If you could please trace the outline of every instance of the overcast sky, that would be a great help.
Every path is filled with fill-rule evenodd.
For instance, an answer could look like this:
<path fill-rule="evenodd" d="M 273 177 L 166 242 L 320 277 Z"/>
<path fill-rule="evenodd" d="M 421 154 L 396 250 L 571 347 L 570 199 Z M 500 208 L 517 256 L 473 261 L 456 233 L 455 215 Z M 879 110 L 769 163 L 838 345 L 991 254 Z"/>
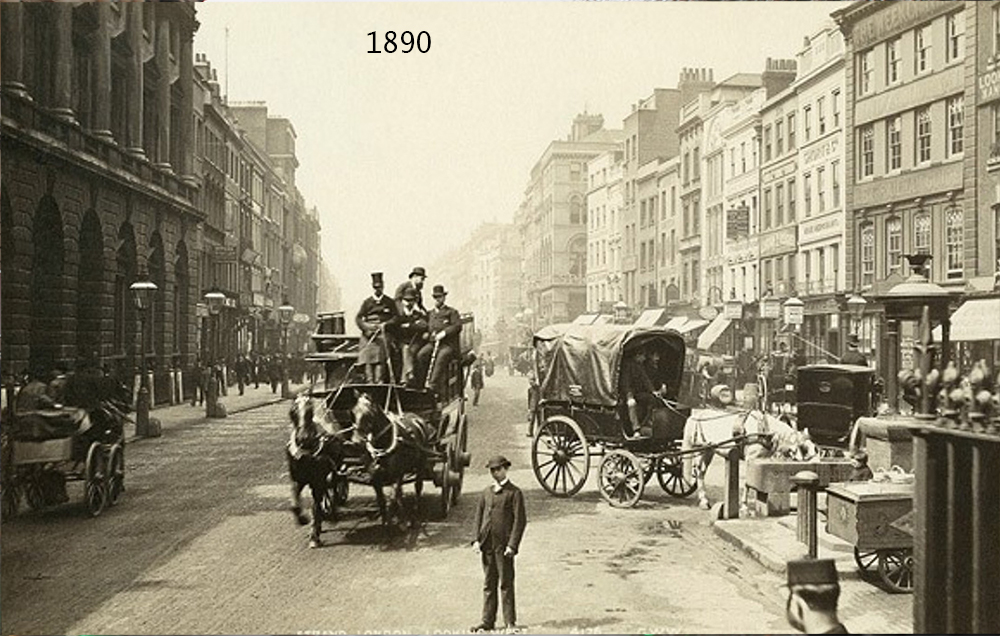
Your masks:
<path fill-rule="evenodd" d="M 602 113 L 607 128 L 619 128 L 634 102 L 651 94 L 654 87 L 674 87 L 681 67 L 713 67 L 716 81 L 738 72 L 761 72 L 766 57 L 795 57 L 805 36 L 818 28 L 840 2 L 390 2 L 199 2 L 196 50 L 207 54 L 225 88 L 227 26 L 229 100 L 266 100 L 271 114 L 290 117 L 297 131 L 298 186 L 306 201 L 320 210 L 323 255 L 343 287 L 345 308 L 352 312 L 369 290 L 369 271 L 384 271 L 390 289 L 403 280 L 413 265 L 427 265 L 447 249 L 458 245 L 483 221 L 512 222 L 533 165 L 551 140 L 565 138 L 576 113 Z M 430 52 L 368 54 L 373 31 L 430 33 Z M 447 283 L 430 273 L 428 284 Z"/>

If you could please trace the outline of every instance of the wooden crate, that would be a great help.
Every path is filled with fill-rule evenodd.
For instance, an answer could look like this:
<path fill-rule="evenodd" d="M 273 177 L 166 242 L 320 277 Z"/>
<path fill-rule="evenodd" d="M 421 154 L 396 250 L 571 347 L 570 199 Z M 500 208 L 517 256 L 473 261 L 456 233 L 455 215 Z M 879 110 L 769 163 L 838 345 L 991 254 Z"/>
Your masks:
<path fill-rule="evenodd" d="M 821 489 L 831 483 L 843 481 L 849 478 L 852 467 L 849 459 L 826 459 L 809 462 L 797 462 L 789 460 L 765 459 L 754 459 L 747 462 L 746 471 L 746 484 L 754 501 L 756 515 L 762 516 L 776 516 L 789 514 L 791 510 L 792 477 L 800 471 L 813 471 L 819 476 Z"/>
<path fill-rule="evenodd" d="M 871 550 L 885 548 L 903 548 L 912 546 L 913 538 L 890 525 L 913 509 L 914 484 L 858 482 L 854 483 L 833 483 L 827 489 L 828 499 L 827 532 L 852 544 L 860 550 Z"/>

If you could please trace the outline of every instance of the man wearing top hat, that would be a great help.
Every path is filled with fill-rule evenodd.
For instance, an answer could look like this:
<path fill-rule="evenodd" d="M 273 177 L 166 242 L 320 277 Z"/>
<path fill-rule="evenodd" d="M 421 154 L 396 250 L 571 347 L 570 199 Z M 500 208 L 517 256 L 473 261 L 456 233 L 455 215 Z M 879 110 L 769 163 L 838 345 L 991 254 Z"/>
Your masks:
<path fill-rule="evenodd" d="M 833 559 L 801 559 L 787 562 L 787 582 L 789 594 L 786 605 L 786 618 L 791 626 L 801 632 L 808 634 L 845 634 L 850 633 L 838 618 L 837 609 L 840 592 L 837 570 Z"/>
<path fill-rule="evenodd" d="M 357 362 L 364 365 L 367 383 L 382 383 L 389 378 L 384 372 L 388 356 L 389 337 L 386 330 L 392 327 L 397 315 L 397 309 L 394 300 L 383 294 L 384 286 L 382 272 L 371 273 L 374 294 L 364 300 L 356 316 L 356 324 L 363 334 L 362 345 Z"/>
<path fill-rule="evenodd" d="M 426 309 L 423 302 L 422 294 L 422 290 L 426 276 L 426 269 L 418 266 L 413 268 L 409 276 L 408 280 L 403 282 L 397 288 L 394 297 L 397 303 L 397 309 L 402 312 L 402 306 L 403 292 L 408 289 L 415 293 L 416 305 L 422 312 L 426 313 Z"/>
<path fill-rule="evenodd" d="M 867 366 L 867 359 L 859 350 L 859 337 L 855 334 L 850 334 L 848 337 L 847 346 L 848 350 L 840 361 L 844 364 Z"/>
<path fill-rule="evenodd" d="M 456 353 L 460 351 L 459 337 L 462 327 L 460 315 L 457 310 L 447 305 L 445 301 L 448 293 L 442 285 L 435 285 L 432 292 L 436 304 L 428 313 L 428 341 L 418 352 L 418 363 L 424 378 L 428 378 L 430 386 L 441 394 L 448 365 Z"/>
<path fill-rule="evenodd" d="M 487 464 L 494 482 L 482 492 L 476 508 L 474 526 L 476 534 L 472 546 L 480 555 L 485 577 L 481 622 L 470 630 L 474 632 L 485 631 L 494 629 L 498 605 L 497 588 L 499 584 L 504 621 L 508 630 L 517 630 L 514 581 L 514 558 L 517 553 L 526 525 L 526 515 L 523 495 L 520 489 L 508 480 L 507 471 L 511 464 L 505 457 L 498 455 L 491 458 Z"/>

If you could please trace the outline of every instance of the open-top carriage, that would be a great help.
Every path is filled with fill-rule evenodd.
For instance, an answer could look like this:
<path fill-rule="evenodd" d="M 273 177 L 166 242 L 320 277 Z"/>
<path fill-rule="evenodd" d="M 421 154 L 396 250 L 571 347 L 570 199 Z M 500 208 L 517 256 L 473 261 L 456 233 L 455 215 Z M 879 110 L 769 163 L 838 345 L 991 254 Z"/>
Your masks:
<path fill-rule="evenodd" d="M 418 444 L 422 463 L 411 472 L 407 472 L 402 483 L 414 483 L 419 490 L 424 480 L 433 482 L 440 490 L 435 502 L 439 516 L 446 516 L 451 506 L 459 501 L 466 468 L 472 460 L 467 450 L 468 421 L 465 409 L 464 390 L 468 367 L 472 360 L 473 319 L 471 315 L 462 316 L 463 328 L 460 339 L 460 351 L 448 364 L 445 384 L 438 390 L 411 387 L 393 382 L 367 383 L 357 361 L 362 337 L 344 334 L 342 314 L 320 314 L 317 332 L 312 336 L 317 351 L 307 356 L 307 361 L 323 364 L 324 370 L 323 387 L 313 387 L 307 395 L 316 406 L 320 423 L 342 439 L 341 452 L 330 476 L 325 507 L 329 513 L 335 505 L 346 503 L 350 483 L 374 486 L 372 468 L 383 457 L 389 454 L 400 444 Z M 375 447 L 371 441 L 350 434 L 355 427 L 360 396 L 377 412 L 388 414 L 386 427 L 391 427 L 391 444 L 385 448 Z M 417 417 L 427 429 L 420 442 L 407 441 L 397 430 L 403 417 Z"/>
<path fill-rule="evenodd" d="M 614 325 L 565 325 L 546 326 L 535 335 L 536 365 L 540 396 L 535 413 L 537 425 L 532 444 L 532 465 L 537 479 L 544 489 L 554 496 L 567 497 L 578 493 L 587 479 L 593 454 L 602 455 L 599 471 L 599 492 L 613 507 L 633 506 L 642 495 L 645 485 L 654 473 L 665 492 L 677 497 L 688 497 L 698 485 L 684 473 L 682 466 L 681 435 L 691 409 L 675 402 L 682 381 L 685 348 L 682 336 L 672 330 Z M 655 399 L 657 403 L 642 414 L 638 435 L 628 436 L 624 424 L 630 416 L 625 402 L 622 375 L 623 363 L 642 352 L 655 361 L 650 371 L 654 385 L 666 387 Z"/>

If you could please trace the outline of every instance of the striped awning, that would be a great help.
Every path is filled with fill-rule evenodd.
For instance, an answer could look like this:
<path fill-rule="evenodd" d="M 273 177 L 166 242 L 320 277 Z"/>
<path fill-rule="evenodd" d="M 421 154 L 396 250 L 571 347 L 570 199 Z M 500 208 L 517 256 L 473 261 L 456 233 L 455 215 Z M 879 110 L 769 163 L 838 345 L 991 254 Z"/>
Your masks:
<path fill-rule="evenodd" d="M 708 326 L 703 333 L 699 335 L 697 344 L 699 350 L 703 350 L 707 351 L 712 346 L 731 323 L 732 321 L 724 317 L 723 314 L 719 314 Z"/>

